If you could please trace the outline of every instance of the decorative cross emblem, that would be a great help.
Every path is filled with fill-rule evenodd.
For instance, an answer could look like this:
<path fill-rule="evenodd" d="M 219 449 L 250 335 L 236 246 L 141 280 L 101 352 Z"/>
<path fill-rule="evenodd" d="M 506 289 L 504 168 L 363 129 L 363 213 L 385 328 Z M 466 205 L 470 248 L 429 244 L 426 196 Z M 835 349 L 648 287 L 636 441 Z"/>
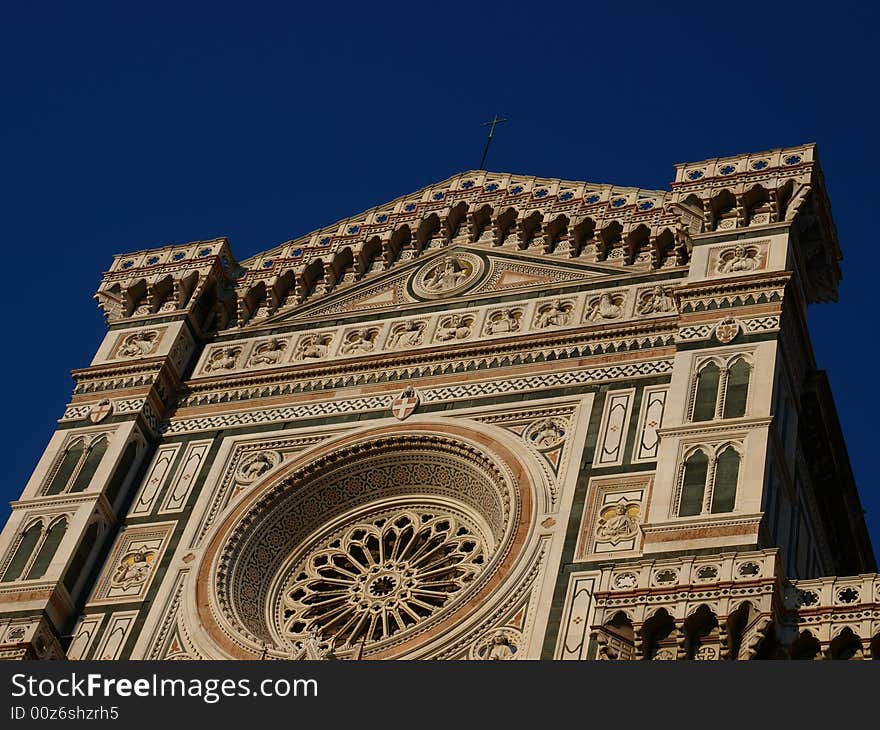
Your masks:
<path fill-rule="evenodd" d="M 89 414 L 89 419 L 94 423 L 98 423 L 103 420 L 111 414 L 113 410 L 113 403 L 108 399 L 104 399 L 90 409 Z"/>
<path fill-rule="evenodd" d="M 391 409 L 394 416 L 399 420 L 404 420 L 410 416 L 416 409 L 420 403 L 421 399 L 418 393 L 413 387 L 409 386 L 399 395 L 393 400 Z"/>

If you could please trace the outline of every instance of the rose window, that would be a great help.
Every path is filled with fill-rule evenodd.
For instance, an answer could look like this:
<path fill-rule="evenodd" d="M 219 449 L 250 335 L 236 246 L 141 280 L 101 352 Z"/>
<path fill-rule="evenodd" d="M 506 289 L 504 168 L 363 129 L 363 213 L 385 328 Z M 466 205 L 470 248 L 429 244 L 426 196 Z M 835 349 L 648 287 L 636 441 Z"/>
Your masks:
<path fill-rule="evenodd" d="M 485 542 L 478 530 L 461 516 L 431 507 L 388 510 L 359 521 L 320 541 L 319 546 L 297 564 L 283 593 L 281 610 L 284 633 L 291 637 L 314 631 L 326 637 L 333 636 L 337 644 L 373 643 L 389 637 L 419 623 L 447 606 L 470 585 L 483 569 L 486 559 Z"/>
<path fill-rule="evenodd" d="M 197 610 L 218 656 L 265 657 L 295 657 L 305 644 L 318 638 L 340 652 L 356 647 L 365 659 L 419 655 L 466 629 L 481 601 L 511 576 L 521 557 L 521 546 L 532 523 L 532 489 L 524 471 L 502 443 L 486 448 L 471 441 L 470 431 L 453 436 L 431 432 L 427 427 L 399 426 L 377 435 L 357 434 L 340 441 L 334 449 L 286 470 L 279 463 L 273 480 L 254 479 L 255 489 L 234 506 L 213 532 L 197 570 L 205 595 Z"/>

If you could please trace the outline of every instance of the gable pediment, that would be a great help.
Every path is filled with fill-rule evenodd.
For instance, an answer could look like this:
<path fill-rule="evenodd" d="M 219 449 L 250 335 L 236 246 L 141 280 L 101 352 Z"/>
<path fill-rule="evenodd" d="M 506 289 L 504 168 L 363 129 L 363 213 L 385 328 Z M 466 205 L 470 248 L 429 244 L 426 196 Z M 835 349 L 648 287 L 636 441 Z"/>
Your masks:
<path fill-rule="evenodd" d="M 453 246 L 428 252 L 390 270 L 377 272 L 343 286 L 314 302 L 309 302 L 269 317 L 252 321 L 253 326 L 300 321 L 311 321 L 349 315 L 434 307 L 441 302 L 451 304 L 480 297 L 499 296 L 521 291 L 525 299 L 529 292 L 544 292 L 548 289 L 580 283 L 597 282 L 609 278 L 618 278 L 624 272 L 617 267 L 548 260 L 543 255 L 466 246 Z M 433 274 L 438 283 L 436 292 L 428 288 L 424 280 L 443 267 L 455 268 L 456 262 L 462 262 L 472 280 L 454 288 L 447 295 L 442 289 L 442 272 Z"/>

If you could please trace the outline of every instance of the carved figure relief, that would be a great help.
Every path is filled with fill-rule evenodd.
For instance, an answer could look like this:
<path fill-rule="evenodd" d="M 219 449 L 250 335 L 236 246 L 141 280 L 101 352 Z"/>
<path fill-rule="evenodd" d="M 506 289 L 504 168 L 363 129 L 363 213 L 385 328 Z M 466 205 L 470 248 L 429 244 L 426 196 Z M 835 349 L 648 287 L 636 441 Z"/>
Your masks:
<path fill-rule="evenodd" d="M 483 262 L 478 256 L 462 253 L 455 253 L 443 257 L 430 263 L 416 274 L 412 282 L 413 290 L 417 295 L 427 298 L 439 298 L 449 296 L 463 291 L 480 276 L 483 269 Z"/>
<path fill-rule="evenodd" d="M 215 350 L 209 357 L 205 364 L 204 369 L 205 372 L 211 372 L 219 370 L 229 370 L 234 368 L 243 349 L 236 347 L 226 347 Z"/>
<path fill-rule="evenodd" d="M 270 340 L 257 346 L 251 358 L 250 364 L 255 365 L 259 364 L 272 365 L 278 364 L 287 346 L 287 342 L 277 338 L 271 338 Z"/>
<path fill-rule="evenodd" d="M 621 501 L 616 504 L 605 507 L 600 514 L 595 530 L 596 540 L 613 544 L 635 537 L 638 533 L 639 505 Z"/>
<path fill-rule="evenodd" d="M 520 320 L 522 316 L 522 310 L 516 309 L 504 309 L 491 314 L 485 328 L 487 334 L 493 335 L 494 334 L 518 332 L 520 328 Z"/>
<path fill-rule="evenodd" d="M 645 315 L 675 311 L 676 307 L 674 299 L 662 286 L 657 285 L 650 290 L 643 293 L 640 297 L 637 307 L 637 313 L 641 315 Z"/>
<path fill-rule="evenodd" d="M 473 645 L 470 652 L 470 659 L 477 660 L 502 661 L 515 659 L 522 643 L 522 634 L 514 628 L 503 627 L 489 632 Z"/>
<path fill-rule="evenodd" d="M 552 448 L 560 444 L 564 439 L 567 431 L 568 423 L 562 419 L 556 418 L 548 418 L 536 422 L 529 426 L 524 433 L 524 438 L 535 446 L 540 449 Z"/>
<path fill-rule="evenodd" d="M 428 271 L 423 281 L 423 285 L 427 290 L 437 292 L 445 292 L 456 288 L 468 277 L 470 270 L 457 257 L 451 256 L 445 258 Z"/>
<path fill-rule="evenodd" d="M 622 295 L 612 295 L 604 292 L 603 294 L 589 301 L 587 307 L 585 315 L 585 320 L 594 321 L 604 319 L 615 319 L 620 317 L 623 311 L 622 307 L 624 299 Z"/>
<path fill-rule="evenodd" d="M 747 247 L 741 244 L 738 244 L 732 248 L 722 251 L 718 258 L 717 271 L 722 274 L 752 271 L 762 267 L 759 258 L 759 250 L 754 247 Z"/>
<path fill-rule="evenodd" d="M 142 546 L 139 550 L 128 553 L 122 557 L 111 580 L 111 585 L 125 590 L 142 584 L 146 581 L 157 553 Z"/>
<path fill-rule="evenodd" d="M 124 338 L 117 352 L 117 356 L 130 358 L 144 356 L 151 353 L 155 348 L 159 340 L 159 332 L 156 330 L 147 330 L 134 333 Z"/>
<path fill-rule="evenodd" d="M 538 310 L 535 320 L 535 328 L 542 329 L 549 327 L 556 327 L 568 325 L 571 317 L 572 303 L 561 300 L 557 300 L 548 304 L 542 305 Z"/>
<path fill-rule="evenodd" d="M 438 325 L 435 335 L 435 339 L 441 341 L 448 341 L 465 339 L 470 336 L 474 320 L 473 316 L 453 314 L 441 319 Z"/>
<path fill-rule="evenodd" d="M 365 328 L 352 331 L 346 334 L 340 349 L 341 354 L 355 354 L 371 352 L 374 349 L 379 330 L 374 328 Z"/>
<path fill-rule="evenodd" d="M 300 340 L 295 353 L 295 359 L 299 360 L 310 359 L 319 359 L 325 357 L 328 353 L 330 345 L 332 341 L 332 335 L 306 335 Z"/>
<path fill-rule="evenodd" d="M 265 474 L 276 466 L 281 462 L 281 458 L 280 454 L 274 451 L 260 451 L 260 452 L 247 456 L 243 458 L 238 468 L 237 473 L 238 480 L 242 482 L 248 483 L 252 482 Z"/>
<path fill-rule="evenodd" d="M 424 332 L 426 325 L 425 321 L 412 320 L 393 325 L 388 341 L 387 347 L 390 349 L 397 349 L 416 346 L 422 343 Z"/>

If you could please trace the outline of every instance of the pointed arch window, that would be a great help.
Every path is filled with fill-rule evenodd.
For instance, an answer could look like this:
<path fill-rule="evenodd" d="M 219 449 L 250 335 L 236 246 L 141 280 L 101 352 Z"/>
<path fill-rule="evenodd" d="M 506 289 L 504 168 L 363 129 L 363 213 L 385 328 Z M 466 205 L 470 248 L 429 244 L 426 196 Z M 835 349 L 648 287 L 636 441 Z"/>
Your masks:
<path fill-rule="evenodd" d="M 687 457 L 681 466 L 676 514 L 681 517 L 731 512 L 735 509 L 740 475 L 741 452 L 733 444 L 726 444 L 714 450 L 707 447 L 699 447 Z"/>
<path fill-rule="evenodd" d="M 3 575 L 2 582 L 10 582 L 18 580 L 35 580 L 43 577 L 56 553 L 67 530 L 68 520 L 65 515 L 50 524 L 47 529 L 44 520 L 40 519 L 33 523 L 22 535 L 14 554 Z"/>
<path fill-rule="evenodd" d="M 691 516 L 700 514 L 702 509 L 709 463 L 709 457 L 700 449 L 694 453 L 685 461 L 679 510 L 679 516 Z"/>
<path fill-rule="evenodd" d="M 740 357 L 734 360 L 727 370 L 726 384 L 722 417 L 726 419 L 738 417 L 745 415 L 751 368 L 749 364 L 745 359 Z"/>
<path fill-rule="evenodd" d="M 26 575 L 26 580 L 32 580 L 41 578 L 46 572 L 67 530 L 67 522 L 66 518 L 62 518 L 53 523 L 46 534 L 31 566 Z"/>
<path fill-rule="evenodd" d="M 746 415 L 752 365 L 744 356 L 735 356 L 722 365 L 714 361 L 709 361 L 698 369 L 694 385 L 690 420 L 696 422 L 741 417 Z"/>
<path fill-rule="evenodd" d="M 721 372 L 719 367 L 713 362 L 709 362 L 700 371 L 697 377 L 697 382 L 692 419 L 694 421 L 704 421 L 714 419 L 717 408 L 718 393 Z"/>
<path fill-rule="evenodd" d="M 62 456 L 48 486 L 45 491 L 46 495 L 81 492 L 87 488 L 98 469 L 108 447 L 108 438 L 106 434 L 102 434 L 88 443 L 82 438 L 69 445 Z"/>
<path fill-rule="evenodd" d="M 43 525 L 42 521 L 36 521 L 23 533 L 19 542 L 17 548 L 2 577 L 2 582 L 9 582 L 17 580 L 21 575 L 33 555 L 42 536 L 43 530 Z"/>
<path fill-rule="evenodd" d="M 732 447 L 728 445 L 717 458 L 711 509 L 711 513 L 721 513 L 733 511 L 735 503 L 740 464 L 740 454 Z"/>

